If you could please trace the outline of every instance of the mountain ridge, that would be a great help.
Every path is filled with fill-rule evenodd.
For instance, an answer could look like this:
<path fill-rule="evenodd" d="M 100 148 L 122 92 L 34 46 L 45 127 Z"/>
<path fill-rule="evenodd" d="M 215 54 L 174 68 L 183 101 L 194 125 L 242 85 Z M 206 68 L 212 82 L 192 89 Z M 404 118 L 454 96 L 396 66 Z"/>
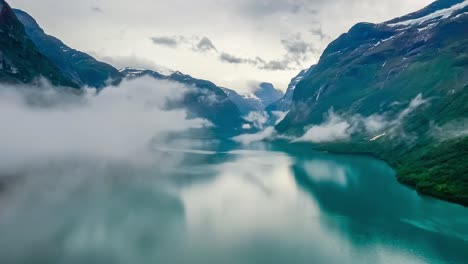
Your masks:
<path fill-rule="evenodd" d="M 13 9 L 13 11 L 24 26 L 27 34 L 41 53 L 43 54 L 57 66 L 65 76 L 81 86 L 86 86 L 98 88 L 102 88 L 109 85 L 118 83 L 122 77 L 117 69 L 110 65 L 99 61 L 87 54 L 74 49 L 66 45 L 59 39 L 45 33 L 45 32 L 31 15 L 19 9 Z"/>
<path fill-rule="evenodd" d="M 9 5 L 4 0 L 0 0 L 0 81 L 8 83 L 29 83 L 38 82 L 41 77 L 48 79 L 52 84 L 60 86 L 66 86 L 74 88 L 78 88 L 77 84 L 65 77 L 51 61 L 39 51 L 27 35 L 24 26 L 20 22 Z"/>
<path fill-rule="evenodd" d="M 189 75 L 176 71 L 170 73 L 170 75 L 165 75 L 152 70 L 146 70 L 125 68 L 120 71 L 124 78 L 130 79 L 134 79 L 147 76 L 160 80 L 166 80 L 178 82 L 188 86 L 192 86 L 195 88 L 187 93 L 181 103 L 186 108 L 196 117 L 200 117 L 206 119 L 215 125 L 214 131 L 218 134 L 231 135 L 236 135 L 244 132 L 243 126 L 249 123 L 242 118 L 242 114 L 238 108 L 228 97 L 222 88 L 209 81 L 195 78 Z"/>
<path fill-rule="evenodd" d="M 445 128 L 454 122 L 461 123 L 468 118 L 468 49 L 468 1 L 449 0 L 434 3 L 419 11 L 380 24 L 358 23 L 331 43 L 325 50 L 312 74 L 297 85 L 293 97 L 293 103 L 287 117 L 275 127 L 281 133 L 302 137 L 303 141 L 308 140 L 318 148 L 337 152 L 366 153 L 387 161 L 397 169 L 399 181 L 415 188 L 420 192 L 462 204 L 468 205 L 468 168 L 463 167 L 467 161 L 451 158 L 454 152 L 461 158 L 466 156 L 468 145 L 466 136 L 441 140 L 434 135 L 435 128 Z M 345 127 L 340 139 L 324 142 L 322 138 L 316 136 L 319 127 L 331 127 L 339 123 Z"/>

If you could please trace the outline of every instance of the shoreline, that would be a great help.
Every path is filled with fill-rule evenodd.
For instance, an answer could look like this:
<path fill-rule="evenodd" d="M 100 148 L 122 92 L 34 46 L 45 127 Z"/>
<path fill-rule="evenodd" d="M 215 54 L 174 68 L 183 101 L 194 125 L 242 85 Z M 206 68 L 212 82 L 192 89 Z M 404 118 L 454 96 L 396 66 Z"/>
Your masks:
<path fill-rule="evenodd" d="M 282 151 L 293 154 L 297 154 L 306 155 L 310 154 L 310 150 L 315 151 L 327 152 L 331 154 L 344 155 L 360 156 L 373 158 L 384 162 L 390 166 L 395 172 L 395 176 L 398 183 L 411 189 L 417 192 L 417 194 L 423 196 L 458 205 L 468 209 L 468 201 L 463 201 L 454 197 L 440 193 L 419 188 L 416 182 L 414 183 L 409 180 L 405 179 L 405 175 L 401 173 L 402 170 L 396 163 L 382 157 L 371 152 L 361 151 L 345 150 L 341 149 L 339 150 L 324 146 L 311 143 L 303 142 L 295 142 L 293 143 L 282 140 L 270 141 L 275 146 L 279 146 Z M 299 147 L 299 149 L 291 150 L 290 147 Z"/>

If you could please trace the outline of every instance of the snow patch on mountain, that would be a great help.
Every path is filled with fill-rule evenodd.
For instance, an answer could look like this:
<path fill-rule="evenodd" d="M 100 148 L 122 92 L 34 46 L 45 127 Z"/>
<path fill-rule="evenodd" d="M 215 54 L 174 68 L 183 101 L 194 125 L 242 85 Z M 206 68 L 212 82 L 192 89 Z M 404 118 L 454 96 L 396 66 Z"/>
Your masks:
<path fill-rule="evenodd" d="M 468 6 L 468 0 L 466 0 L 461 3 L 456 4 L 448 8 L 444 9 L 438 10 L 428 15 L 418 18 L 391 24 L 388 24 L 388 26 L 396 27 L 399 26 L 407 26 L 420 25 L 428 21 L 435 19 L 445 19 L 450 17 L 455 11 L 459 10 Z"/>
<path fill-rule="evenodd" d="M 120 73 L 126 72 L 128 77 L 136 77 L 140 75 L 142 73 L 148 70 L 146 69 L 139 69 L 130 67 L 126 67 L 119 70 Z M 158 66 L 155 68 L 154 66 L 152 70 L 162 75 L 167 76 L 171 76 L 169 75 L 180 73 L 178 74 L 183 75 L 179 72 L 177 72 L 175 71 L 162 66 Z"/>

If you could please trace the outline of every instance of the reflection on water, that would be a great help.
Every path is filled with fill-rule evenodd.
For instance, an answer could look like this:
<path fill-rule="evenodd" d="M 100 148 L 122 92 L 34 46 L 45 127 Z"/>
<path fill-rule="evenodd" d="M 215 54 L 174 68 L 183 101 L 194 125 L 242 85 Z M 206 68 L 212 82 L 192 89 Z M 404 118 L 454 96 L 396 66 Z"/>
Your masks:
<path fill-rule="evenodd" d="M 29 172 L 8 186 L 0 198 L 0 263 L 261 263 L 468 263 L 468 210 L 462 207 L 423 197 L 397 183 L 392 170 L 383 163 L 370 158 L 313 153 L 306 155 L 290 155 L 272 150 L 271 146 L 262 145 L 250 150 L 235 150 L 218 142 L 204 142 L 188 148 L 186 143 L 155 148 L 155 164 L 105 164 L 87 161 L 63 162 Z"/>

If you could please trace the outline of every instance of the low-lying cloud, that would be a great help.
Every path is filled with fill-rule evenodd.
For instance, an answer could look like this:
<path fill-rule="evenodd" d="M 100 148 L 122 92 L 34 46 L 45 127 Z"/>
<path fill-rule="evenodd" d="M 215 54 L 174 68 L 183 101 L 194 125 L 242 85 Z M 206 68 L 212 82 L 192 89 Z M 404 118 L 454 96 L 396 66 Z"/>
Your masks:
<path fill-rule="evenodd" d="M 359 115 L 354 115 L 350 117 L 341 116 L 334 112 L 333 109 L 330 109 L 323 123 L 318 125 L 314 125 L 308 128 L 307 132 L 301 137 L 294 141 L 303 142 L 321 143 L 339 141 L 347 141 L 356 133 L 371 135 L 372 139 L 377 139 L 387 135 L 394 136 L 397 134 L 401 136 L 405 136 L 404 131 L 400 130 L 403 120 L 420 107 L 429 102 L 431 100 L 423 98 L 422 94 L 419 94 L 411 100 L 406 108 L 401 111 L 394 117 L 388 113 L 376 114 L 366 117 Z M 383 133 L 379 135 L 378 133 Z"/>
<path fill-rule="evenodd" d="M 245 134 L 234 137 L 233 139 L 237 142 L 247 145 L 252 143 L 257 142 L 263 141 L 269 139 L 273 139 L 276 134 L 274 127 L 267 127 L 267 128 L 257 133 L 251 134 Z"/>
<path fill-rule="evenodd" d="M 386 136 L 406 138 L 408 137 L 402 129 L 402 123 L 408 116 L 419 108 L 430 102 L 429 99 L 423 98 L 422 94 L 419 94 L 409 102 L 407 107 L 395 114 L 386 113 L 380 114 L 375 114 L 365 117 L 358 114 L 350 116 L 341 115 L 335 112 L 332 107 L 325 115 L 324 120 L 321 124 L 311 125 L 302 137 L 290 139 L 293 142 L 301 142 L 324 143 L 343 141 L 348 141 L 355 135 L 362 135 L 372 142 Z M 267 127 L 264 130 L 256 134 L 237 136 L 235 140 L 245 144 L 249 144 L 256 141 L 260 141 L 278 138 L 284 138 L 271 130 L 270 123 L 264 122 L 264 116 L 257 113 L 250 116 L 249 121 L 259 128 Z M 451 138 L 468 134 L 466 120 L 462 120 L 456 123 L 450 123 L 443 127 L 433 126 L 433 136 L 443 139 L 448 137 Z M 272 117 L 265 116 L 269 122 L 275 116 L 276 124 L 284 118 L 286 113 L 280 112 L 272 113 Z M 450 133 L 445 133 L 445 138 L 440 131 L 448 129 L 452 132 Z"/>
<path fill-rule="evenodd" d="M 0 171 L 14 173 L 17 169 L 54 160 L 81 158 L 108 161 L 142 161 L 151 149 L 151 144 L 163 140 L 167 134 L 205 126 L 209 122 L 199 119 L 188 120 L 185 109 L 170 110 L 166 108 L 168 101 L 179 100 L 190 87 L 177 83 L 146 78 L 132 80 L 125 80 L 117 87 L 108 87 L 97 94 L 94 89 L 84 89 L 83 95 L 74 95 L 48 85 L 41 88 L 35 87 L 0 85 L 0 124 L 2 124 L 2 132 L 0 138 Z"/>
<path fill-rule="evenodd" d="M 306 133 L 300 138 L 295 141 L 300 142 L 304 142 L 308 141 L 316 143 L 330 142 L 334 141 L 343 140 L 347 140 L 351 137 L 352 131 L 352 127 L 351 123 L 336 114 L 331 110 L 328 115 L 327 119 L 324 123 L 310 127 Z"/>
<path fill-rule="evenodd" d="M 455 120 L 445 124 L 441 126 L 433 125 L 432 124 L 431 130 L 431 136 L 441 141 L 444 141 L 459 138 L 466 136 L 468 136 L 468 118 L 462 118 L 464 119 Z"/>

